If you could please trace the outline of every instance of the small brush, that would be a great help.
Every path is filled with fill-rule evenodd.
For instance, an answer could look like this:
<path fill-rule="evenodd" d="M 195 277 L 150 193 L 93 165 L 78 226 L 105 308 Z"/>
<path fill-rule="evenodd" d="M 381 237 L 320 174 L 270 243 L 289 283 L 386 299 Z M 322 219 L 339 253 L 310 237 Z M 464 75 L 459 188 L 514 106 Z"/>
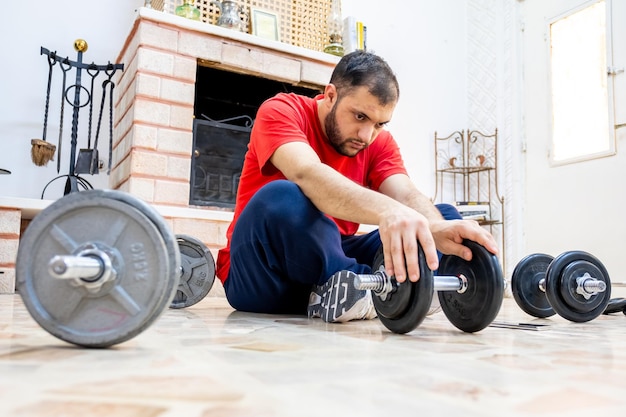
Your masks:
<path fill-rule="evenodd" d="M 37 166 L 43 166 L 47 165 L 49 161 L 54 160 L 55 150 L 56 152 L 56 146 L 44 140 L 38 139 L 31 139 L 31 158 L 33 163 Z"/>

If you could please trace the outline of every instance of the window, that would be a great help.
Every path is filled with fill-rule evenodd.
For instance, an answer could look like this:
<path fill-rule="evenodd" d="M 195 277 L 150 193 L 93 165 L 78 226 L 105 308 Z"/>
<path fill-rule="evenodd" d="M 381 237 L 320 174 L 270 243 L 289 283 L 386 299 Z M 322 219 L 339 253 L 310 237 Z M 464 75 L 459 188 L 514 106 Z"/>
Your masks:
<path fill-rule="evenodd" d="M 551 159 L 554 164 L 562 164 L 615 154 L 615 145 L 611 103 L 611 81 L 607 74 L 607 49 L 609 32 L 607 24 L 607 1 L 601 0 L 560 17 L 550 23 L 550 65 L 552 117 L 552 144 Z"/>

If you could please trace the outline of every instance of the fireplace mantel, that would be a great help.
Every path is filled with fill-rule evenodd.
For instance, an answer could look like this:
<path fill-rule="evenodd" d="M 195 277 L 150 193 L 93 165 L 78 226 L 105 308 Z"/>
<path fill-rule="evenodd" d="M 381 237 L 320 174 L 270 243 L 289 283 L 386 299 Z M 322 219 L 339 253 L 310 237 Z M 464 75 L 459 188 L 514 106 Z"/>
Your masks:
<path fill-rule="evenodd" d="M 339 60 L 336 56 L 295 46 L 277 41 L 269 40 L 250 34 L 202 22 L 187 19 L 174 15 L 142 7 L 138 9 L 134 26 L 118 58 L 118 62 L 128 58 L 127 51 L 135 39 L 145 46 L 175 52 L 181 55 L 200 59 L 207 63 L 212 63 L 222 68 L 289 82 L 300 85 L 321 86 L 328 81 L 329 72 Z M 140 27 L 143 24 L 149 25 L 144 32 Z M 138 30 L 141 36 L 137 40 Z"/>

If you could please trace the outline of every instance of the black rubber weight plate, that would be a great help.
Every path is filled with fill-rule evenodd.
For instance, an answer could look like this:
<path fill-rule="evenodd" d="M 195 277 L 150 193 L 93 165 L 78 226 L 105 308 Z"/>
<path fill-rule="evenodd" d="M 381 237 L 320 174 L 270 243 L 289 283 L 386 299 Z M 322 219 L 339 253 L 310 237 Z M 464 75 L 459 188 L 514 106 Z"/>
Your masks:
<path fill-rule="evenodd" d="M 548 267 L 554 258 L 548 254 L 536 253 L 524 257 L 516 266 L 511 277 L 511 288 L 513 296 L 518 306 L 525 312 L 533 317 L 542 318 L 546 318 L 554 315 L 555 311 L 551 306 L 544 290 L 540 289 L 540 281 L 545 278 Z"/>
<path fill-rule="evenodd" d="M 615 298 L 610 300 L 608 304 L 603 313 L 604 314 L 611 314 L 620 312 L 624 312 L 626 315 L 626 299 L 619 297 L 621 298 Z"/>
<path fill-rule="evenodd" d="M 479 331 L 488 326 L 495 318 L 500 310 L 504 293 L 504 281 L 500 265 L 497 257 L 475 242 L 466 240 L 463 244 L 470 248 L 473 254 L 472 260 L 468 262 L 459 257 L 453 256 L 443 256 L 437 274 L 444 276 L 466 276 L 468 285 L 466 291 L 462 293 L 455 291 L 437 291 L 443 312 L 454 326 L 463 331 L 471 333 Z"/>
<path fill-rule="evenodd" d="M 604 312 L 609 302 L 611 294 L 611 285 L 608 273 L 603 264 L 595 257 L 587 252 L 579 251 L 570 251 L 557 256 L 550 265 L 546 273 L 546 295 L 557 314 L 573 322 L 586 322 L 594 319 Z M 606 283 L 606 291 L 596 294 L 587 299 L 576 292 L 577 284 L 576 279 L 586 274 Z"/>
<path fill-rule="evenodd" d="M 402 334 L 410 332 L 420 325 L 426 316 L 432 302 L 433 290 L 433 281 L 432 272 L 428 269 L 422 248 L 418 244 L 418 259 L 420 267 L 420 279 L 415 283 L 407 281 L 401 284 L 393 283 L 397 287 L 395 291 L 387 295 L 385 300 L 373 293 L 373 301 L 381 322 L 386 328 L 393 332 Z M 384 260 L 382 246 L 376 255 L 373 265 L 373 272 L 385 267 L 384 266 Z"/>

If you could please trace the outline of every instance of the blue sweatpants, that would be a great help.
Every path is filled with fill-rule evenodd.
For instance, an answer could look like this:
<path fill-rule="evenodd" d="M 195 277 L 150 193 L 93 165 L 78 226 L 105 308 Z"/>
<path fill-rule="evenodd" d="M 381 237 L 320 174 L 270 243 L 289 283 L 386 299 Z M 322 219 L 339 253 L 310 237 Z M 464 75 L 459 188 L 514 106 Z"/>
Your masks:
<path fill-rule="evenodd" d="M 284 180 L 279 180 L 267 184 L 256 193 L 242 212 L 233 231 L 231 242 L 231 265 L 229 275 L 224 285 L 226 297 L 235 310 L 262 313 L 305 314 L 312 286 L 324 284 L 336 271 L 349 270 L 358 273 L 369 273 L 376 253 L 381 244 L 378 230 L 363 235 L 351 236 L 342 236 L 334 222 L 318 210 L 294 183 Z M 461 218 L 454 206 L 445 204 L 438 207 L 446 219 Z"/>

